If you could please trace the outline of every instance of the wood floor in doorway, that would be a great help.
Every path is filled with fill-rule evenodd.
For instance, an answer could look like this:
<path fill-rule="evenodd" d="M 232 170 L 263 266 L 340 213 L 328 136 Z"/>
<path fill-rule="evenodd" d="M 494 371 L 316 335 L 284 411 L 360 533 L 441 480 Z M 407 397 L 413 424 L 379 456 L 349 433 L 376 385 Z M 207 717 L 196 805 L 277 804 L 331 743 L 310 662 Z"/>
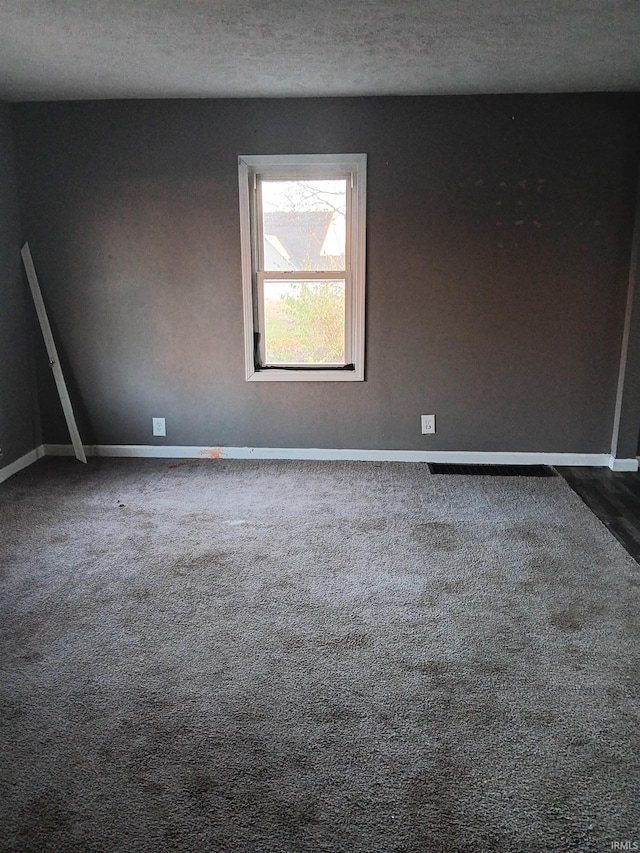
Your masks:
<path fill-rule="evenodd" d="M 640 564 L 640 472 L 614 472 L 604 468 L 580 467 L 558 467 L 554 468 L 566 481 L 621 543 L 636 561 Z"/>

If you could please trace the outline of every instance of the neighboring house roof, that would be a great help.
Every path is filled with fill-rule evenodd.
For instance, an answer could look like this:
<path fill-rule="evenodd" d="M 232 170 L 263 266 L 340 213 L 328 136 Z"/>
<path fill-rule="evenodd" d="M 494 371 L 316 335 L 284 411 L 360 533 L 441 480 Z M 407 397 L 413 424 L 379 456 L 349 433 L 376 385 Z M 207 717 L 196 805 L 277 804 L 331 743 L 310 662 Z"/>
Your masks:
<path fill-rule="evenodd" d="M 265 242 L 264 249 L 266 269 L 287 271 L 339 268 L 344 264 L 344 254 L 334 254 L 344 242 L 344 215 L 331 211 L 304 211 L 284 212 L 264 212 L 264 230 Z M 327 260 L 333 257 L 333 262 Z"/>

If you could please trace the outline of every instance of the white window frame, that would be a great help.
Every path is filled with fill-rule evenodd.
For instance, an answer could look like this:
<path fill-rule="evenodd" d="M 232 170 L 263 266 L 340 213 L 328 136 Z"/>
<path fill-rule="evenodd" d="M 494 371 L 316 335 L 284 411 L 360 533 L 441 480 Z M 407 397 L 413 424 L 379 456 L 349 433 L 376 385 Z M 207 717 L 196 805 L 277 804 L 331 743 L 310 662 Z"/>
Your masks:
<path fill-rule="evenodd" d="M 245 354 L 246 381 L 364 381 L 365 327 L 365 295 L 366 154 L 346 154 L 338 155 L 241 155 L 238 159 Z M 312 179 L 338 177 L 346 177 L 349 196 L 347 207 L 348 214 L 347 233 L 345 327 L 345 362 L 354 367 L 320 368 L 309 369 L 304 366 L 271 367 L 261 368 L 256 365 L 255 340 L 260 331 L 261 309 L 259 295 L 264 271 L 258 268 L 259 249 L 258 242 L 258 201 L 257 184 L 260 177 L 283 179 Z M 306 280 L 323 275 L 305 273 Z M 287 279 L 288 273 L 281 273 L 278 278 Z M 300 278 L 299 270 L 295 275 Z"/>

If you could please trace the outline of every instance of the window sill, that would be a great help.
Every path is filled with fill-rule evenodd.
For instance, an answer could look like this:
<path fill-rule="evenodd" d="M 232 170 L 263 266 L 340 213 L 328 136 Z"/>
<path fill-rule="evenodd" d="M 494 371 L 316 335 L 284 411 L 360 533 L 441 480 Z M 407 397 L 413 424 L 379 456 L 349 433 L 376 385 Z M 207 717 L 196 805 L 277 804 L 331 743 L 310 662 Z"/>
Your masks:
<path fill-rule="evenodd" d="M 246 381 L 257 382 L 298 382 L 302 381 L 343 382 L 364 381 L 363 371 L 356 369 L 352 371 L 338 370 L 297 370 L 272 368 L 264 371 L 253 371 L 246 376 Z"/>

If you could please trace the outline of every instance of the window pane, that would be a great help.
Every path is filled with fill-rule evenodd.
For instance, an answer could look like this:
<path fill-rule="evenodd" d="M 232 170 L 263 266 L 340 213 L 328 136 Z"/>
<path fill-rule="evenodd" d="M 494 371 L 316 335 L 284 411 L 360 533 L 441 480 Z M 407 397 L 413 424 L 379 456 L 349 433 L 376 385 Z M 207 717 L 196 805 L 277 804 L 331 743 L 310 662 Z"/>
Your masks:
<path fill-rule="evenodd" d="M 295 364 L 314 364 L 345 365 L 345 280 L 298 281 L 294 282 L 270 280 L 264 280 L 265 364 L 270 365 Z"/>
<path fill-rule="evenodd" d="M 261 180 L 262 200 L 264 270 L 269 271 L 290 271 L 299 270 L 328 271 L 345 269 L 347 184 L 346 179 L 323 179 L 319 180 Z"/>

